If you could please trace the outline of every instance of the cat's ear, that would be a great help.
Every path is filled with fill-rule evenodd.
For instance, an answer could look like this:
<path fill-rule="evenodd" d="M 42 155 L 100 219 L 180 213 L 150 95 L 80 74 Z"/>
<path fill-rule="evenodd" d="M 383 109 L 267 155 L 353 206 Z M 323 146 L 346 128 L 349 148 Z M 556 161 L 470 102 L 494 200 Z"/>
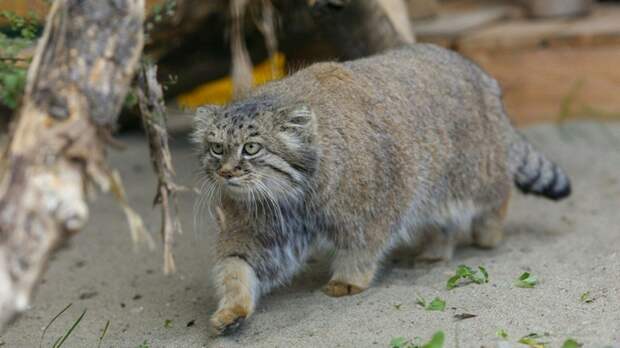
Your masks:
<path fill-rule="evenodd" d="M 312 109 L 308 106 L 304 104 L 300 104 L 290 109 L 286 114 L 286 118 L 284 122 L 284 127 L 287 129 L 296 130 L 311 130 L 315 127 L 316 119 L 315 121 L 316 116 Z"/>
<path fill-rule="evenodd" d="M 286 146 L 291 149 L 296 150 L 313 139 L 316 129 L 316 116 L 312 109 L 306 105 L 297 105 L 286 110 L 283 114 L 280 125 L 280 131 L 278 135 L 279 139 L 283 141 Z"/>
<path fill-rule="evenodd" d="M 206 131 L 209 127 L 211 121 L 216 112 L 222 107 L 217 105 L 204 105 L 197 108 L 194 119 L 194 124 L 193 126 L 194 130 L 191 137 L 192 142 L 199 144 L 203 143 Z"/>

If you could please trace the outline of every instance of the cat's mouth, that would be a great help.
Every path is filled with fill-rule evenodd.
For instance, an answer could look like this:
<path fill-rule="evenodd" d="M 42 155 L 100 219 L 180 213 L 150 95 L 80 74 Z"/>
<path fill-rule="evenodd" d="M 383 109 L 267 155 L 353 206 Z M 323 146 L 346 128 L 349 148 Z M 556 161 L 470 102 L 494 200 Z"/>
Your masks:
<path fill-rule="evenodd" d="M 247 182 L 241 177 L 235 177 L 233 178 L 223 179 L 223 177 L 220 181 L 220 183 L 225 192 L 232 198 L 239 199 L 246 199 L 246 197 L 250 188 Z"/>

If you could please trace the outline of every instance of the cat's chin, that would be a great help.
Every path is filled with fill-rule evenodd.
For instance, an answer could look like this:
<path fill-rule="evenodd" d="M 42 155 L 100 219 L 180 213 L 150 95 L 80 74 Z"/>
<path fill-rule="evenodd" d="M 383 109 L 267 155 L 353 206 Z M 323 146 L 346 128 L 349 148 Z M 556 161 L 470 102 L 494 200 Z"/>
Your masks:
<path fill-rule="evenodd" d="M 249 201 L 253 199 L 252 195 L 250 193 L 250 188 L 246 186 L 236 185 L 225 184 L 222 191 L 227 197 L 235 201 L 244 202 Z"/>

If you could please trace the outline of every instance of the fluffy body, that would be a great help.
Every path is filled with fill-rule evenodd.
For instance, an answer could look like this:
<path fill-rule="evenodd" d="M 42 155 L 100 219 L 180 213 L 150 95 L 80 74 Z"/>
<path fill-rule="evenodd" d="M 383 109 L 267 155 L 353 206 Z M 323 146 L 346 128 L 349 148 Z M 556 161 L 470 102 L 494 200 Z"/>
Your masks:
<path fill-rule="evenodd" d="M 435 46 L 418 44 L 353 62 L 315 64 L 284 79 L 259 88 L 248 98 L 224 107 L 207 106 L 198 111 L 194 138 L 198 145 L 210 206 L 218 211 L 220 230 L 216 247 L 217 263 L 214 274 L 221 302 L 211 321 L 215 334 L 227 332 L 252 313 L 260 296 L 276 286 L 287 282 L 301 267 L 314 246 L 334 247 L 333 276 L 325 288 L 327 295 L 338 296 L 355 294 L 369 287 L 385 254 L 399 244 L 406 243 L 422 246 L 422 257 L 429 259 L 448 259 L 456 244 L 469 243 L 491 248 L 502 240 L 502 224 L 513 182 L 524 191 L 558 199 L 570 194 L 569 180 L 560 169 L 537 152 L 512 127 L 504 111 L 498 84 L 477 66 L 455 53 Z"/>

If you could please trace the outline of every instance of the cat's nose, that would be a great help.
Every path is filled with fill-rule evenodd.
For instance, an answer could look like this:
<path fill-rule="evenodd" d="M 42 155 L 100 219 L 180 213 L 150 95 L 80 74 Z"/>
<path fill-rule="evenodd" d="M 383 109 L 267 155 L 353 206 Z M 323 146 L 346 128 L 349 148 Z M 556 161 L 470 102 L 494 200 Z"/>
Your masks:
<path fill-rule="evenodd" d="M 221 177 L 228 180 L 235 177 L 239 177 L 243 175 L 242 169 L 238 163 L 231 162 L 227 162 L 227 163 L 222 164 L 216 172 Z"/>
<path fill-rule="evenodd" d="M 219 176 L 220 176 L 226 179 L 230 179 L 230 178 L 234 177 L 234 175 L 232 171 L 227 169 L 219 169 L 217 172 Z"/>

